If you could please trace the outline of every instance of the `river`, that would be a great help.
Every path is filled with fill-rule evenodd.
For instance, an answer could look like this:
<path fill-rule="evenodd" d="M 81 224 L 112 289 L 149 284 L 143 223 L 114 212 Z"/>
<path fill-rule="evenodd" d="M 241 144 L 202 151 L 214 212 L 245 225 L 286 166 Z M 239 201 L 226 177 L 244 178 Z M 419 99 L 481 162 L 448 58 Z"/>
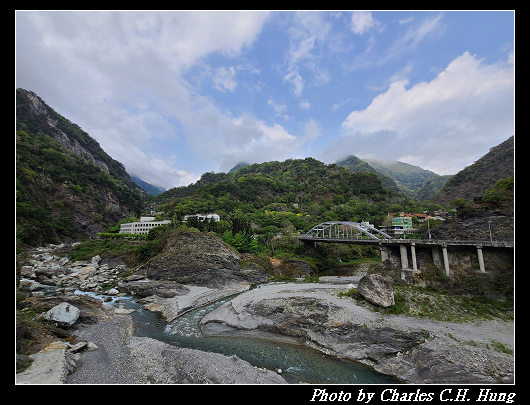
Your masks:
<path fill-rule="evenodd" d="M 378 384 L 399 383 L 394 378 L 378 373 L 368 367 L 356 362 L 339 358 L 325 354 L 315 349 L 303 345 L 261 338 L 236 336 L 205 336 L 200 332 L 199 321 L 203 316 L 234 297 L 232 296 L 188 312 L 168 324 L 159 314 L 144 309 L 141 304 L 135 301 L 133 297 L 122 297 L 118 298 L 123 307 L 136 310 L 131 315 L 136 325 L 138 336 L 153 338 L 180 347 L 190 348 L 230 355 L 235 355 L 257 367 L 261 367 L 271 370 L 282 369 L 282 375 L 288 383 L 343 384 Z M 102 296 L 92 293 L 87 293 L 100 299 Z"/>

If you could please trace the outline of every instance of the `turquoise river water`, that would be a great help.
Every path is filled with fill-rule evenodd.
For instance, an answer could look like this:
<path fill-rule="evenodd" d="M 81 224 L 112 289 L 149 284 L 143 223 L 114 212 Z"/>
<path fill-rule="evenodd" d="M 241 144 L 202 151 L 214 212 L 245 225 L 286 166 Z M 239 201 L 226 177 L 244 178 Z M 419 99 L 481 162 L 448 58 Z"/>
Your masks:
<path fill-rule="evenodd" d="M 131 315 L 136 325 L 138 336 L 150 337 L 180 347 L 190 348 L 230 355 L 235 355 L 255 366 L 272 370 L 282 369 L 282 375 L 288 383 L 345 384 L 395 384 L 399 382 L 393 378 L 376 372 L 370 368 L 357 362 L 338 358 L 303 345 L 253 337 L 227 336 L 206 336 L 201 333 L 199 326 L 200 319 L 207 313 L 233 298 L 229 297 L 191 311 L 182 315 L 172 322 L 168 323 L 159 315 L 143 308 L 141 304 L 135 301 L 133 297 L 121 297 L 117 298 L 125 308 L 136 309 Z M 99 298 L 104 296 L 88 293 Z"/>

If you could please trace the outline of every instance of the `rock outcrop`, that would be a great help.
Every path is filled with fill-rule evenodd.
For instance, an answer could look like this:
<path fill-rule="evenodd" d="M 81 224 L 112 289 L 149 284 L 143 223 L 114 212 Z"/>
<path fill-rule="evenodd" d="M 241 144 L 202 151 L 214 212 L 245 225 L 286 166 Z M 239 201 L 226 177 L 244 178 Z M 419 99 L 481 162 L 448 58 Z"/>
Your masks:
<path fill-rule="evenodd" d="M 66 347 L 66 342 L 57 341 L 50 344 L 38 352 L 29 356 L 33 361 L 30 367 L 23 372 L 16 375 L 16 382 L 19 384 L 63 384 L 68 374 L 67 364 L 65 351 Z"/>
<path fill-rule="evenodd" d="M 138 271 L 149 279 L 171 281 L 179 283 L 214 288 L 228 288 L 233 285 L 238 285 L 242 283 L 257 284 L 267 280 L 264 270 L 259 268 L 241 269 L 240 264 L 240 255 L 232 248 L 223 242 L 219 237 L 204 233 L 183 232 L 173 235 L 167 243 L 163 253 L 152 259 Z"/>
<path fill-rule="evenodd" d="M 201 331 L 208 335 L 231 334 L 251 334 L 256 337 L 260 333 L 285 335 L 329 353 L 359 361 L 382 373 L 394 376 L 407 383 L 505 383 L 513 381 L 513 357 L 490 349 L 488 345 L 493 337 L 492 330 L 495 324 L 465 325 L 395 316 L 385 316 L 358 305 L 354 300 L 336 296 L 343 286 L 311 284 L 280 284 L 263 286 L 240 295 L 206 315 L 201 321 Z M 506 345 L 514 344 L 504 341 Z"/>

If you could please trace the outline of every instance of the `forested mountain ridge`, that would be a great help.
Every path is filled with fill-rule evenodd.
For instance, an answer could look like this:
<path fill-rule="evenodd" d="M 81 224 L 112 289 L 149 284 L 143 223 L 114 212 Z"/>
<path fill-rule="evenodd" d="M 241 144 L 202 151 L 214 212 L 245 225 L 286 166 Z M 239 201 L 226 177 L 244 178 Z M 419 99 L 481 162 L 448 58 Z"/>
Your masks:
<path fill-rule="evenodd" d="M 336 162 L 336 164 L 347 169 L 353 173 L 359 172 L 366 173 L 373 173 L 379 176 L 381 180 L 383 186 L 389 190 L 398 193 L 402 193 L 399 187 L 393 179 L 389 176 L 383 173 L 379 172 L 375 169 L 369 164 L 365 161 L 353 155 L 350 155 L 344 159 Z"/>
<path fill-rule="evenodd" d="M 323 220 L 368 221 L 380 225 L 390 210 L 418 210 L 419 206 L 408 199 L 384 188 L 379 177 L 373 173 L 352 173 L 346 169 L 335 164 L 327 165 L 313 158 L 305 159 L 289 159 L 282 162 L 275 161 L 249 165 L 229 173 L 205 173 L 198 182 L 187 187 L 174 188 L 163 193 L 153 199 L 151 208 L 164 212 L 166 217 L 180 219 L 187 214 L 216 212 L 224 219 L 230 218 L 234 215 L 241 215 L 253 223 L 258 233 L 267 231 L 276 232 L 282 230 L 299 231 L 306 230 Z"/>
<path fill-rule="evenodd" d="M 158 195 L 166 190 L 165 188 L 157 186 L 155 186 L 143 180 L 136 176 L 132 175 L 130 175 L 131 180 L 136 184 L 143 190 L 149 194 L 149 195 L 154 196 Z"/>
<path fill-rule="evenodd" d="M 146 195 L 137 185 L 132 182 L 123 165 L 106 154 L 96 141 L 79 127 L 57 113 L 34 93 L 23 89 L 17 89 L 16 96 L 16 208 L 17 238 L 24 243 L 31 245 L 83 238 L 87 236 L 94 236 L 123 218 L 139 213 L 142 207 L 142 195 Z"/>
<path fill-rule="evenodd" d="M 405 195 L 411 198 L 424 200 L 434 196 L 443 185 L 452 176 L 442 176 L 430 171 L 414 165 L 398 161 L 392 162 L 385 162 L 373 159 L 370 159 L 366 162 L 379 173 L 390 177 L 395 181 L 400 191 Z"/>

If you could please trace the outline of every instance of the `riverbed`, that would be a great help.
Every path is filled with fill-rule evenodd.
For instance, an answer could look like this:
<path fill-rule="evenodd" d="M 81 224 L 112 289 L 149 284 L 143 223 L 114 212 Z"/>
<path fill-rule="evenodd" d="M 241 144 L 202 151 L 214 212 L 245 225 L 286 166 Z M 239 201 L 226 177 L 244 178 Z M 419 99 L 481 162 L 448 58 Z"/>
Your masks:
<path fill-rule="evenodd" d="M 228 356 L 236 356 L 256 367 L 270 370 L 279 373 L 289 383 L 311 383 L 320 384 L 325 383 L 364 384 L 397 383 L 396 379 L 374 371 L 365 365 L 352 361 L 325 354 L 310 347 L 292 342 L 278 336 L 274 339 L 252 336 L 206 336 L 202 334 L 198 322 L 208 313 L 234 298 L 234 295 L 188 312 L 168 324 L 159 314 L 147 310 L 132 297 L 121 297 L 117 299 L 120 305 L 127 309 L 135 309 L 131 314 L 136 329 L 135 336 L 152 338 L 171 345 L 182 348 L 196 349 L 206 352 L 219 353 Z M 69 382 L 75 382 L 75 374 L 69 378 Z M 115 305 L 112 301 L 106 305 Z M 82 361 L 79 368 L 83 368 Z"/>

